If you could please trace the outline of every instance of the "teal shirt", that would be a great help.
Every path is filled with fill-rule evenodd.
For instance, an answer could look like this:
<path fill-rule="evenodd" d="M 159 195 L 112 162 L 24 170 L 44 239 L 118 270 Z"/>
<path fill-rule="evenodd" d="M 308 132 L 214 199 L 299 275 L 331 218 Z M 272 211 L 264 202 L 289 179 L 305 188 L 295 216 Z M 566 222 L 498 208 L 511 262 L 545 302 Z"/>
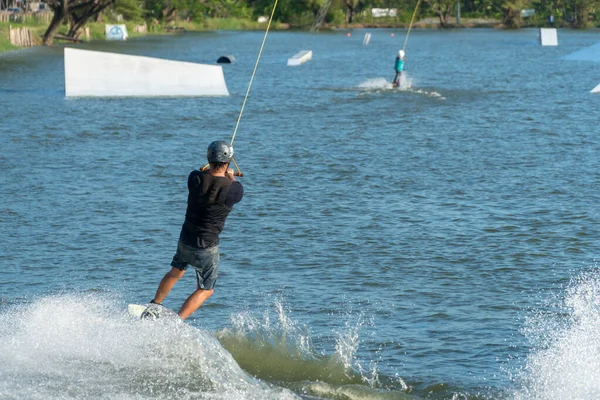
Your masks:
<path fill-rule="evenodd" d="M 396 57 L 395 63 L 395 67 L 394 67 L 396 72 L 402 72 L 403 70 L 404 65 L 404 61 L 399 58 L 400 57 Z"/>

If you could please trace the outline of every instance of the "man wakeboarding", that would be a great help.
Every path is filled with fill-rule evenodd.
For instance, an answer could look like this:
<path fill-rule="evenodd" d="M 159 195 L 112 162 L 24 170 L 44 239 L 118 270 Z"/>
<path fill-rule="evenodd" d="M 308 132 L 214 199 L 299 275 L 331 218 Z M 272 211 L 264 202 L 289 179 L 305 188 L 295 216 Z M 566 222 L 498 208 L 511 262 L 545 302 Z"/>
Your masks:
<path fill-rule="evenodd" d="M 179 317 L 184 320 L 197 310 L 214 292 L 214 287 L 217 279 L 220 259 L 219 248 L 219 235 L 224 227 L 226 218 L 233 208 L 243 197 L 243 186 L 235 179 L 234 171 L 228 167 L 233 158 L 233 148 L 229 143 L 222 141 L 214 141 L 208 147 L 206 156 L 210 166 L 205 170 L 194 170 L 189 174 L 187 183 L 188 189 L 187 208 L 176 251 L 171 263 L 171 270 L 162 279 L 151 303 L 142 314 L 140 318 L 156 318 L 160 315 L 163 301 L 177 281 L 183 276 L 190 264 L 196 272 L 197 288 L 185 301 L 178 313 Z"/>

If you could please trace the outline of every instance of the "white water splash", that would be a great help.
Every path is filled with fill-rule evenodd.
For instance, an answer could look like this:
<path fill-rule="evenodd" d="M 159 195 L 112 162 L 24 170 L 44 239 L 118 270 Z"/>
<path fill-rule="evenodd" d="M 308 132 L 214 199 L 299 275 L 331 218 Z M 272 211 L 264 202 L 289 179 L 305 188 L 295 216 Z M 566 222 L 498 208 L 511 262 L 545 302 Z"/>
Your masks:
<path fill-rule="evenodd" d="M 336 340 L 336 355 L 343 363 L 346 369 L 349 369 L 353 367 L 356 352 L 360 342 L 360 323 L 350 324 L 350 322 L 346 320 L 345 329 L 337 333 L 338 336 Z"/>
<path fill-rule="evenodd" d="M 80 296 L 71 295 L 44 298 L 29 305 L 9 310 L 0 314 L 0 398 L 55 399 L 189 399 L 291 399 L 297 397 L 288 390 L 272 387 L 247 375 L 212 335 L 185 324 L 176 324 L 171 321 L 142 321 L 129 316 L 123 307 L 108 299 L 90 295 Z"/>
<path fill-rule="evenodd" d="M 296 369 L 304 369 L 307 376 L 315 376 L 320 380 L 330 379 L 330 383 L 363 382 L 374 388 L 379 385 L 377 363 L 369 360 L 367 369 L 356 356 L 360 341 L 360 332 L 364 325 L 362 316 L 346 315 L 347 319 L 344 328 L 332 332 L 335 342 L 333 343 L 335 350 L 329 354 L 327 350 L 323 350 L 320 354 L 314 349 L 308 328 L 296 322 L 291 316 L 291 312 L 284 307 L 282 300 L 277 300 L 271 305 L 276 314 L 276 318 L 272 318 L 270 310 L 265 311 L 261 317 L 256 317 L 250 312 L 245 312 L 232 315 L 231 320 L 232 329 L 219 332 L 219 339 L 228 347 L 237 348 L 239 353 L 233 354 L 242 357 L 242 353 L 248 353 L 253 349 L 260 348 L 263 353 L 262 357 L 254 354 L 253 359 L 279 359 L 278 363 L 285 364 L 290 371 Z M 269 366 L 263 365 L 257 365 L 258 369 L 266 370 Z M 295 378 L 303 374 L 299 372 Z"/>
<path fill-rule="evenodd" d="M 524 330 L 525 335 L 533 342 L 534 348 L 520 374 L 521 388 L 513 397 L 518 400 L 542 400 L 569 399 L 594 400 L 600 398 L 600 271 L 596 270 L 582 274 L 571 282 L 566 292 L 565 298 L 553 305 L 555 310 L 551 313 L 541 312 L 531 318 Z"/>
<path fill-rule="evenodd" d="M 265 310 L 260 317 L 255 316 L 252 312 L 247 311 L 231 315 L 232 330 L 223 330 L 219 335 L 227 335 L 231 334 L 239 338 L 243 338 L 262 343 L 277 348 L 281 348 L 285 350 L 301 356 L 310 354 L 312 350 L 311 348 L 310 337 L 305 327 L 298 324 L 290 317 L 291 312 L 285 308 L 282 302 L 278 300 L 272 304 L 277 317 L 273 318 L 269 309 Z"/>
<path fill-rule="evenodd" d="M 406 90 L 410 88 L 412 84 L 411 80 L 403 74 L 401 77 L 400 84 L 397 88 L 391 82 L 382 77 L 378 78 L 369 79 L 359 84 L 358 88 L 366 90 L 383 90 L 381 89 L 390 90 Z"/>
<path fill-rule="evenodd" d="M 425 96 L 437 98 L 444 100 L 446 99 L 438 91 L 430 91 L 423 89 L 413 87 L 415 84 L 412 78 L 406 73 L 402 73 L 400 81 L 400 85 L 396 87 L 389 81 L 382 77 L 378 78 L 369 79 L 360 83 L 357 87 L 366 93 L 378 93 L 391 91 L 398 92 L 405 92 L 425 95 Z"/>

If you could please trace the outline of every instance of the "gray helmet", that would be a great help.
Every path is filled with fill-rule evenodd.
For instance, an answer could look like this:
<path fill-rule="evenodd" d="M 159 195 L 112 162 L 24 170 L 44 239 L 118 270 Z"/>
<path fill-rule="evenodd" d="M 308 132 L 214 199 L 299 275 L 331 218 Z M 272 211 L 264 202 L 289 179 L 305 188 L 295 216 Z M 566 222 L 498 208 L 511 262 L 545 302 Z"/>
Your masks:
<path fill-rule="evenodd" d="M 230 162 L 233 156 L 233 147 L 228 143 L 224 141 L 213 141 L 208 147 L 207 152 L 207 156 L 208 162 Z"/>

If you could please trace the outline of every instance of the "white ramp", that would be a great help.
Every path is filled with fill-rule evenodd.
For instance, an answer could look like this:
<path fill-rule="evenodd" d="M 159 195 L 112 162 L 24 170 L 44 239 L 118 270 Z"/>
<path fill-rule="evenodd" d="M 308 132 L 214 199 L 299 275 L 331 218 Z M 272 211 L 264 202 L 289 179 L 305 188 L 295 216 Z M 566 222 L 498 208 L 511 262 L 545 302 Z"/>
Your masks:
<path fill-rule="evenodd" d="M 600 43 L 596 44 L 574 52 L 566 56 L 562 57 L 563 60 L 591 61 L 596 62 L 600 62 Z"/>
<path fill-rule="evenodd" d="M 295 66 L 300 65 L 312 59 L 312 51 L 310 50 L 302 50 L 294 55 L 294 56 L 288 59 L 287 65 L 290 66 Z"/>
<path fill-rule="evenodd" d="M 164 96 L 229 96 L 221 65 L 209 65 L 122 54 L 84 50 L 71 48 L 64 48 L 65 74 L 65 91 L 67 97 L 118 97 L 141 96 L 149 97 Z"/>
<path fill-rule="evenodd" d="M 598 85 L 593 89 L 592 88 L 591 93 L 600 93 L 600 84 Z"/>
<path fill-rule="evenodd" d="M 557 46 L 558 44 L 557 33 L 557 29 L 555 28 L 540 28 L 539 35 L 539 39 L 542 46 Z"/>

